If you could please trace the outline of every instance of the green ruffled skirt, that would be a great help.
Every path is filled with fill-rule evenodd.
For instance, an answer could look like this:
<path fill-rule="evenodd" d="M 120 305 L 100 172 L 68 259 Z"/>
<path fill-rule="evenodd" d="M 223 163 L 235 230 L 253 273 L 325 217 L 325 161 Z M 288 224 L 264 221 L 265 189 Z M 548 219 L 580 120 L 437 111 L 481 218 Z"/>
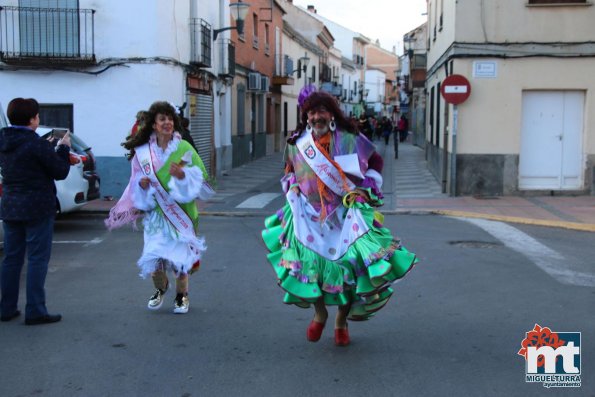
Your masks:
<path fill-rule="evenodd" d="M 354 242 L 338 260 L 330 260 L 319 255 L 300 242 L 294 235 L 293 215 L 291 207 L 287 204 L 274 215 L 266 218 L 262 238 L 270 253 L 266 256 L 276 273 L 280 287 L 286 291 L 284 302 L 306 308 L 322 297 L 326 305 L 342 305 L 351 304 L 349 320 L 367 320 L 385 305 L 393 294 L 391 284 L 405 276 L 418 261 L 414 253 L 408 252 L 382 223 L 382 215 L 367 204 L 356 203 L 354 207 L 360 210 L 369 230 Z"/>

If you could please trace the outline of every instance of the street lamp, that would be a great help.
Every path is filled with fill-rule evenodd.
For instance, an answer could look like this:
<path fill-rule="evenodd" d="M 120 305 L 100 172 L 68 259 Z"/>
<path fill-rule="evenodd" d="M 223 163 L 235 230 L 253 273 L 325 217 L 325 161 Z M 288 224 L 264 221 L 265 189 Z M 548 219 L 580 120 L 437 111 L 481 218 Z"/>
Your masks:
<path fill-rule="evenodd" d="M 298 81 L 300 77 L 301 79 L 301 74 L 304 73 L 305 79 L 304 87 L 306 85 L 307 79 L 306 75 L 308 64 L 309 66 L 310 59 L 307 54 L 307 52 L 305 52 L 304 56 L 299 58 L 298 60 L 298 64 L 297 68 L 289 73 L 292 74 L 298 71 Z"/>
<path fill-rule="evenodd" d="M 228 30 L 236 29 L 239 35 L 243 35 L 244 21 L 248 12 L 250 5 L 249 3 L 243 3 L 242 0 L 238 0 L 238 3 L 230 3 L 229 5 L 231 12 L 232 17 L 236 20 L 236 26 L 227 27 L 214 30 L 213 40 L 215 41 L 219 33 Z"/>
<path fill-rule="evenodd" d="M 413 56 L 413 43 L 415 43 L 415 38 L 411 36 L 405 36 L 404 39 L 404 48 L 409 59 L 411 59 Z"/>
<path fill-rule="evenodd" d="M 306 52 L 303 57 L 299 58 L 298 63 L 298 80 L 300 76 L 300 72 L 304 74 L 304 86 L 306 86 L 307 82 L 307 68 L 309 64 L 310 60 Z M 300 66 L 301 64 L 301 68 L 300 70 Z"/>

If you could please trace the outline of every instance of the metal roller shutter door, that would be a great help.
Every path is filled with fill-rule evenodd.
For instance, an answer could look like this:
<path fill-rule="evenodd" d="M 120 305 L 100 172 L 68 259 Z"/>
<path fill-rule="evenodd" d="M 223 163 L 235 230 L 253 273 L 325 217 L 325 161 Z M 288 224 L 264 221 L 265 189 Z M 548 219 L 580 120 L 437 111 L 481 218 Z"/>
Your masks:
<path fill-rule="evenodd" d="M 213 127 L 212 123 L 213 115 L 213 104 L 212 97 L 208 95 L 192 94 L 188 95 L 196 97 L 197 110 L 195 115 L 190 115 L 191 128 L 190 132 L 197 148 L 198 153 L 202 160 L 208 172 L 212 175 L 211 162 L 212 164 L 213 136 Z"/>

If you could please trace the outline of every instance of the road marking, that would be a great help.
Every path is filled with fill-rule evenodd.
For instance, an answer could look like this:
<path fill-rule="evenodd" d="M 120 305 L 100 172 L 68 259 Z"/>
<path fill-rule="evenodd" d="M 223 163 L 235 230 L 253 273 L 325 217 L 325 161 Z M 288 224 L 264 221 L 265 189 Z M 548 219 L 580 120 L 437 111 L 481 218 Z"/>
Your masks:
<path fill-rule="evenodd" d="M 281 195 L 281 193 L 262 193 L 252 196 L 245 200 L 243 202 L 236 206 L 236 208 L 253 208 L 251 209 L 263 208 L 272 201 Z"/>
<path fill-rule="evenodd" d="M 54 239 L 53 244 L 84 244 L 84 246 L 94 245 L 100 243 L 104 240 L 100 238 L 95 238 L 91 240 L 55 240 Z"/>
<path fill-rule="evenodd" d="M 501 222 L 480 219 L 460 218 L 455 218 L 478 226 L 502 242 L 509 248 L 526 256 L 541 269 L 558 281 L 565 284 L 590 287 L 595 287 L 595 275 L 581 272 L 574 271 L 564 267 L 568 262 L 564 256 L 541 243 L 532 237 L 521 231 L 511 226 Z"/>

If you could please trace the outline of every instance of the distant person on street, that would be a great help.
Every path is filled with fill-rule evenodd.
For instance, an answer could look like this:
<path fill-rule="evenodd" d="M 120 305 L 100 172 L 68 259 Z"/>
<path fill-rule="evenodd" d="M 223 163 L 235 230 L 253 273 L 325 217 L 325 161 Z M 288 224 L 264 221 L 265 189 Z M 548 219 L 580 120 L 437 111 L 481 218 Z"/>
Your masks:
<path fill-rule="evenodd" d="M 51 252 L 54 221 L 57 209 L 55 180 L 65 180 L 70 170 L 69 154 L 71 142 L 68 132 L 57 142 L 56 150 L 50 142 L 39 137 L 35 131 L 40 123 L 38 102 L 34 99 L 14 98 L 7 107 L 7 116 L 12 125 L 0 130 L 0 167 L 2 171 L 3 191 L 0 210 L 0 216 L 3 221 L 4 235 L 4 258 L 1 271 L 1 299 L 0 303 L 1 321 L 9 321 L 19 316 L 18 304 L 20 277 L 26 253 L 28 264 L 27 268 L 25 320 L 25 325 L 37 325 L 57 322 L 61 320 L 61 314 L 49 314 L 46 307 L 45 284 Z"/>
<path fill-rule="evenodd" d="M 189 119 L 185 117 L 181 117 L 181 126 L 182 128 L 180 133 L 181 133 L 182 138 L 186 141 L 191 144 L 195 151 L 197 151 L 197 149 L 195 145 L 195 143 L 190 133 L 189 127 L 190 123 Z"/>
<path fill-rule="evenodd" d="M 173 106 L 164 100 L 151 104 L 143 127 L 133 136 L 122 144 L 129 152 L 132 170 L 129 183 L 119 201 L 110 212 L 106 225 L 110 230 L 135 221 L 139 217 L 143 216 L 144 238 L 144 246 L 142 254 L 137 263 L 142 277 L 151 276 L 156 289 L 148 302 L 148 309 L 157 311 L 162 305 L 164 296 L 169 287 L 167 271 L 172 271 L 176 281 L 175 286 L 174 313 L 185 314 L 189 309 L 188 286 L 188 275 L 198 269 L 201 257 L 206 248 L 204 237 L 197 236 L 198 218 L 198 209 L 195 199 L 205 200 L 212 196 L 213 192 L 207 182 L 208 174 L 199 156 L 189 143 L 183 140 L 179 132 L 181 128 L 180 121 Z"/>
<path fill-rule="evenodd" d="M 389 143 L 390 136 L 392 135 L 393 126 L 391 121 L 387 116 L 383 117 L 381 126 L 382 130 L 383 138 L 384 136 L 385 145 L 388 145 Z"/>
<path fill-rule="evenodd" d="M 358 121 L 359 131 L 365 135 L 370 141 L 374 141 L 374 134 L 370 122 L 366 116 L 363 112 L 360 116 Z"/>
<path fill-rule="evenodd" d="M 407 117 L 403 114 L 400 118 L 397 124 L 397 129 L 399 133 L 399 138 L 400 142 L 404 142 L 407 138 L 408 137 L 408 133 L 409 125 Z"/>
<path fill-rule="evenodd" d="M 375 146 L 343 115 L 335 98 L 327 93 L 315 90 L 314 86 L 306 86 L 300 94 L 298 100 L 301 111 L 299 128 L 290 136 L 286 149 L 285 175 L 281 181 L 287 201 L 284 207 L 264 221 L 266 228 L 261 234 L 270 253 L 268 257 L 278 278 L 278 283 L 286 292 L 284 302 L 294 304 L 299 307 L 314 307 L 314 316 L 306 331 L 307 340 L 315 342 L 320 339 L 328 317 L 327 305 L 338 306 L 334 324 L 334 341 L 337 346 L 347 346 L 350 342 L 347 320 L 367 320 L 387 302 L 393 292 L 389 285 L 405 275 L 415 264 L 417 258 L 402 246 L 383 225 L 383 217 L 374 209 L 382 204 L 382 158 L 375 150 Z"/>

